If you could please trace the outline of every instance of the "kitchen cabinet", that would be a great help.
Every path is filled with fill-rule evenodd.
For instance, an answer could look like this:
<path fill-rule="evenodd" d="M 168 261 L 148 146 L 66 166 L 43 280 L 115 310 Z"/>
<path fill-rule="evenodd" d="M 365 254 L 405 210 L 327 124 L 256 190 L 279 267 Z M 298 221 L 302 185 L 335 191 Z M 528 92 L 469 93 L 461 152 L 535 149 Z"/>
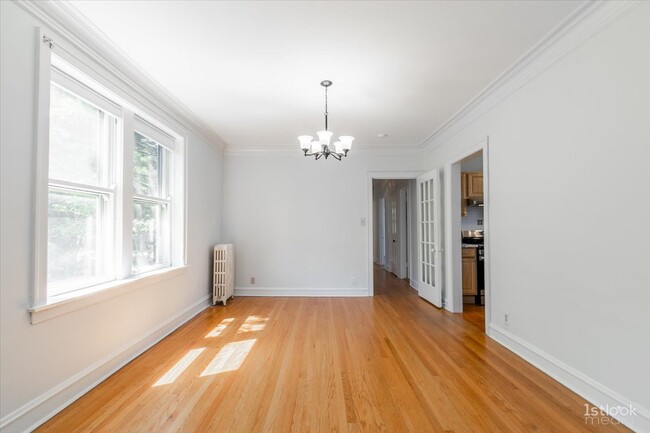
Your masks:
<path fill-rule="evenodd" d="M 469 199 L 483 200 L 483 172 L 469 172 L 465 173 L 466 177 L 465 181 L 466 187 L 466 198 Z"/>
<path fill-rule="evenodd" d="M 476 264 L 477 256 L 477 248 L 462 248 L 462 278 L 463 296 L 476 296 L 478 287 L 477 278 L 477 268 Z"/>
<path fill-rule="evenodd" d="M 468 211 L 467 208 L 467 173 L 461 173 L 461 216 L 466 216 Z"/>

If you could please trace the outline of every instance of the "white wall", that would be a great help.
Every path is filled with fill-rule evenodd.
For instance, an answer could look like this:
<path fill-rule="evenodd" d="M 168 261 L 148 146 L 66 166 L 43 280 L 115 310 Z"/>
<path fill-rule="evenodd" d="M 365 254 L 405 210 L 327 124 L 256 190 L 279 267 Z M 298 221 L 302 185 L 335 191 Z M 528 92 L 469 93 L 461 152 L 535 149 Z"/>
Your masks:
<path fill-rule="evenodd" d="M 565 365 L 586 375 L 589 386 L 611 396 L 619 395 L 641 407 L 650 408 L 650 377 L 647 373 L 650 351 L 650 204 L 650 62 L 650 3 L 641 4 L 546 70 L 451 138 L 435 143 L 438 147 L 429 156 L 428 165 L 442 168 L 445 163 L 489 135 L 489 225 L 493 323 L 520 341 L 520 347 L 547 354 L 552 365 Z M 508 327 L 503 320 L 505 312 L 511 317 Z M 585 207 L 590 209 L 585 219 Z"/>
<path fill-rule="evenodd" d="M 222 157 L 216 149 L 198 137 L 190 134 L 188 146 L 188 225 L 187 252 L 189 269 L 182 275 L 32 326 L 28 312 L 31 284 L 34 171 L 34 157 L 36 54 L 35 19 L 13 3 L 0 1 L 2 20 L 1 54 L 1 213 L 0 368 L 0 419 L 6 422 L 9 414 L 27 405 L 25 413 L 9 424 L 3 432 L 24 431 L 59 407 L 103 375 L 126 360 L 149 342 L 177 326 L 183 312 L 190 314 L 206 305 L 204 301 L 210 286 L 210 262 L 211 246 L 220 239 Z"/>
<path fill-rule="evenodd" d="M 235 244 L 236 268 L 236 287 L 270 291 L 284 289 L 335 289 L 366 290 L 368 285 L 369 243 L 368 227 L 360 225 L 361 218 L 370 219 L 368 200 L 368 171 L 397 171 L 420 170 L 420 157 L 367 156 L 353 150 L 343 162 L 305 158 L 296 146 L 296 153 L 282 154 L 226 155 L 224 166 L 224 239 Z M 256 285 L 249 284 L 251 276 L 256 276 Z"/>

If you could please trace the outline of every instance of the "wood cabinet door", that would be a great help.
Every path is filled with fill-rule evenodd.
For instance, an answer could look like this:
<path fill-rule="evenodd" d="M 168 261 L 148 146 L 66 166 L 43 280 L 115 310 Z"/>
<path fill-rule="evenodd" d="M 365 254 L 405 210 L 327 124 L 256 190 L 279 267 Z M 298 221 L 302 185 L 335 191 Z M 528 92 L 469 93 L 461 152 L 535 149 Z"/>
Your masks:
<path fill-rule="evenodd" d="M 467 173 L 466 185 L 468 198 L 481 199 L 483 198 L 483 173 Z"/>
<path fill-rule="evenodd" d="M 466 216 L 468 211 L 467 208 L 467 173 L 461 173 L 461 216 Z"/>
<path fill-rule="evenodd" d="M 462 257 L 462 275 L 463 295 L 477 295 L 477 274 L 475 257 Z"/>

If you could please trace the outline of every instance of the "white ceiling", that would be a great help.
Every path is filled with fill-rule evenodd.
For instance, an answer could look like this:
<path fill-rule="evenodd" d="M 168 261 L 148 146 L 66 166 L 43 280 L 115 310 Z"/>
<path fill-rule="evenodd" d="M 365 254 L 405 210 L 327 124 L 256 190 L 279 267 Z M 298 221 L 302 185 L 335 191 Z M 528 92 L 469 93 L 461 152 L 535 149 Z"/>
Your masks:
<path fill-rule="evenodd" d="M 330 128 L 336 135 L 356 135 L 355 145 L 418 145 L 512 64 L 575 9 L 581 1 L 567 1 L 306 2 L 128 1 L 75 1 L 70 2 L 113 42 L 119 49 L 204 121 L 232 147 L 247 146 L 297 145 L 296 135 L 313 134 L 323 128 L 323 90 L 318 83 L 327 78 L 335 83 L 330 89 Z"/>

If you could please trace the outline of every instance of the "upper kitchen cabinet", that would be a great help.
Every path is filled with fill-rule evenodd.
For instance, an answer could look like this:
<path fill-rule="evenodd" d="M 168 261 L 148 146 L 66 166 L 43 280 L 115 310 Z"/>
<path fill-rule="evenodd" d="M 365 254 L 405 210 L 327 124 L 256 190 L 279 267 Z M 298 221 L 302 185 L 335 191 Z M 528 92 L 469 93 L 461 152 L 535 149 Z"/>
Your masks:
<path fill-rule="evenodd" d="M 465 198 L 469 199 L 473 199 L 482 200 L 484 195 L 483 190 L 483 172 L 469 172 L 467 173 L 463 173 L 465 176 Z"/>
<path fill-rule="evenodd" d="M 466 216 L 467 214 L 467 173 L 462 172 L 464 173 L 461 173 L 461 216 Z"/>

